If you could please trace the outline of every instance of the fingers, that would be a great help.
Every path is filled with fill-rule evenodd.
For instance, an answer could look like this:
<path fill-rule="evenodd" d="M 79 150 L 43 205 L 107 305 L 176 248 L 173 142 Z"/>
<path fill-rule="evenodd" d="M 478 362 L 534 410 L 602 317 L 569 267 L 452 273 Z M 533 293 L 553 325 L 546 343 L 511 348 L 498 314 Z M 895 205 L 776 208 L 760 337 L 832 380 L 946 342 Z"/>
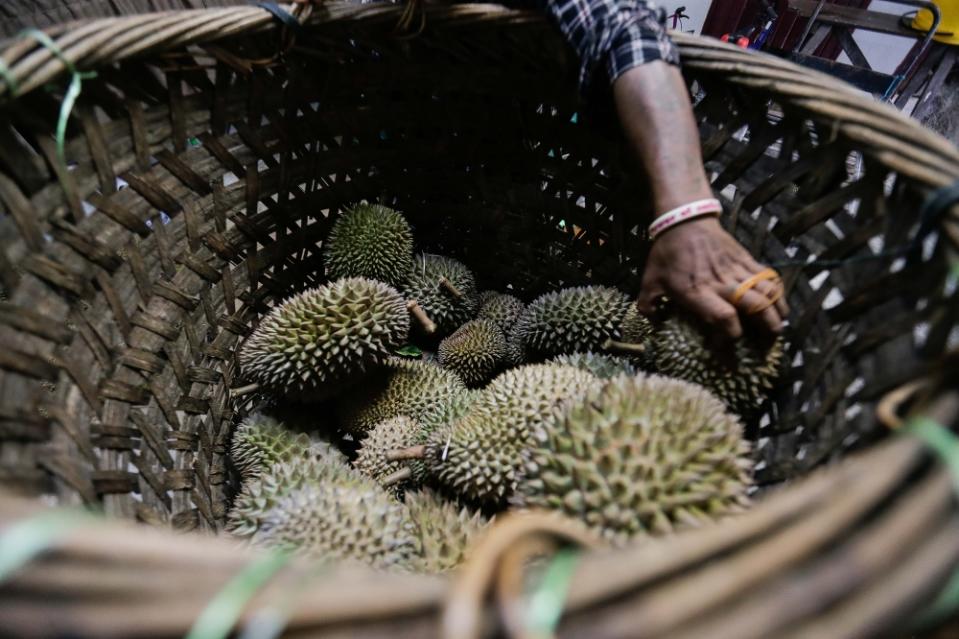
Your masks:
<path fill-rule="evenodd" d="M 636 302 L 638 310 L 645 316 L 651 316 L 657 312 L 657 301 L 666 293 L 659 281 L 659 277 L 654 268 L 647 267 L 643 280 L 640 294 Z"/>
<path fill-rule="evenodd" d="M 780 320 L 784 320 L 788 316 L 789 310 L 788 306 L 785 300 L 784 289 L 781 280 L 771 281 L 767 280 L 758 283 L 753 289 L 765 297 L 770 300 L 775 300 L 772 307 L 776 312 Z M 749 308 L 756 308 L 754 306 Z"/>
<path fill-rule="evenodd" d="M 781 317 L 769 297 L 755 290 L 750 290 L 742 297 L 737 305 L 738 310 L 745 316 L 758 322 L 771 334 L 777 335 L 782 332 L 783 326 Z"/>
<path fill-rule="evenodd" d="M 657 311 L 657 301 L 663 295 L 661 291 L 647 293 L 648 289 L 644 287 L 642 293 L 639 297 L 636 302 L 638 310 L 645 316 L 653 316 Z"/>
<path fill-rule="evenodd" d="M 696 289 L 695 294 L 682 296 L 681 300 L 688 309 L 700 317 L 708 324 L 720 330 L 730 339 L 737 339 L 742 336 L 742 327 L 736 307 L 721 297 L 717 291 L 709 288 Z"/>

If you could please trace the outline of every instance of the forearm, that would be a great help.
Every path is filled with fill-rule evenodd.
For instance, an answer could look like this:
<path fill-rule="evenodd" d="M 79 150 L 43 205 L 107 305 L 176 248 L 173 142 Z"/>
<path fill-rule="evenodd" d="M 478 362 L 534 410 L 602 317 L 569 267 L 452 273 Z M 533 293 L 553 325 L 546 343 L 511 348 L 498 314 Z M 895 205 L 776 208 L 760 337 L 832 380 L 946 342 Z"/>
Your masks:
<path fill-rule="evenodd" d="M 712 192 L 702 162 L 699 137 L 686 86 L 677 67 L 660 61 L 632 67 L 613 82 L 613 96 L 619 119 L 627 141 L 647 172 L 653 193 L 655 213 L 659 214 L 694 200 L 712 197 Z"/>

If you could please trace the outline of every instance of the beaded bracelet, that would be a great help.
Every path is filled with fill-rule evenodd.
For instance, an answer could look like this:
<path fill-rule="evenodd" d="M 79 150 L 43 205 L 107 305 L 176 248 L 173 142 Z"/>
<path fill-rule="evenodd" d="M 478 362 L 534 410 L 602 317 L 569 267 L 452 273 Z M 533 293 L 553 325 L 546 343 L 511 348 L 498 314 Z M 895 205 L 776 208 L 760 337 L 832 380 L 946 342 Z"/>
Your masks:
<path fill-rule="evenodd" d="M 655 240 L 660 235 L 668 229 L 682 222 L 707 215 L 719 215 L 722 211 L 721 203 L 716 199 L 711 198 L 696 201 L 680 207 L 670 210 L 656 218 L 649 226 L 649 235 L 651 240 Z"/>

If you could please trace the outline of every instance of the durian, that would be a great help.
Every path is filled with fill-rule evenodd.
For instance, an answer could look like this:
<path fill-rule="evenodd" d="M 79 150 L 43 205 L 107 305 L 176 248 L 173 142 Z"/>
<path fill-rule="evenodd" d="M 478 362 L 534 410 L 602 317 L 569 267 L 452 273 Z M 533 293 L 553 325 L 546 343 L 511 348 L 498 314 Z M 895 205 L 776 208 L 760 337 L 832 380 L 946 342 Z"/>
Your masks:
<path fill-rule="evenodd" d="M 354 466 L 357 470 L 378 483 L 394 475 L 398 471 L 407 466 L 408 462 L 387 460 L 387 453 L 393 450 L 413 446 L 422 442 L 422 428 L 417 422 L 405 416 L 399 416 L 384 420 L 372 428 L 362 441 Z M 415 473 L 408 478 L 391 483 L 390 490 L 399 496 L 406 489 L 419 485 L 425 479 L 425 467 L 416 460 L 410 460 Z"/>
<path fill-rule="evenodd" d="M 747 492 L 751 485 L 750 447 L 744 438 L 741 424 L 716 397 L 697 385 L 659 376 L 614 377 L 602 390 L 594 390 L 584 399 L 569 406 L 563 418 L 538 424 L 533 435 L 534 445 L 526 449 L 523 475 L 511 501 L 517 507 L 555 510 L 587 524 L 611 543 L 621 544 L 636 536 L 667 533 L 680 528 L 696 526 L 738 511 L 748 505 Z"/>
<path fill-rule="evenodd" d="M 482 386 L 506 365 L 508 360 L 508 350 L 505 336 L 495 322 L 483 318 L 465 323 L 451 335 L 440 342 L 438 349 L 438 361 L 440 365 L 458 374 L 468 387 Z"/>
<path fill-rule="evenodd" d="M 429 254 L 422 254 L 415 257 L 412 269 L 403 290 L 409 300 L 416 301 L 436 326 L 436 335 L 440 337 L 447 335 L 474 316 L 478 305 L 478 298 L 474 276 L 469 269 L 457 260 L 447 257 Z"/>
<path fill-rule="evenodd" d="M 243 375 L 277 393 L 294 399 L 319 400 L 334 394 L 381 363 L 406 341 L 409 331 L 409 315 L 404 301 L 397 291 L 386 284 L 363 278 L 346 278 L 298 294 L 275 308 L 267 315 L 242 347 L 239 359 Z"/>
<path fill-rule="evenodd" d="M 359 562 L 379 569 L 404 571 L 415 569 L 420 560 L 421 550 L 417 529 L 405 507 L 369 480 L 363 478 L 353 482 L 330 482 L 303 487 L 288 494 L 267 513 L 253 538 L 254 545 L 295 552 L 313 559 L 328 561 Z"/>
<path fill-rule="evenodd" d="M 607 379 L 621 375 L 633 376 L 637 374 L 637 369 L 628 358 L 600 353 L 577 353 L 575 354 L 557 356 L 550 361 L 557 364 L 571 366 L 591 373 L 598 378 Z"/>
<path fill-rule="evenodd" d="M 467 558 L 472 545 L 488 525 L 488 521 L 479 513 L 445 500 L 432 491 L 424 490 L 408 492 L 405 497 L 405 503 L 418 530 L 422 548 L 422 559 L 419 567 L 421 572 L 432 573 L 439 573 L 451 570 L 460 565 Z"/>
<path fill-rule="evenodd" d="M 358 472 L 346 464 L 346 459 L 342 455 L 320 454 L 318 455 L 296 457 L 273 466 L 258 476 L 245 481 L 234 500 L 233 505 L 228 515 L 226 528 L 227 532 L 239 537 L 249 537 L 256 533 L 268 512 L 284 497 L 300 488 L 332 482 L 355 482 L 359 477 Z"/>
<path fill-rule="evenodd" d="M 346 277 L 362 277 L 380 281 L 398 289 L 406 280 L 413 265 L 413 236 L 409 224 L 400 213 L 382 205 L 361 203 L 346 211 L 336 220 L 329 234 L 324 251 L 324 259 L 327 277 L 331 280 Z"/>
<path fill-rule="evenodd" d="M 618 340 L 622 337 L 621 324 L 631 304 L 627 295 L 614 288 L 602 286 L 573 287 L 545 294 L 531 302 L 517 323 L 515 331 L 530 357 L 537 359 L 557 355 L 602 350 L 607 340 Z"/>
<path fill-rule="evenodd" d="M 249 416 L 237 426 L 232 435 L 231 460 L 243 480 L 256 477 L 274 465 L 299 457 L 303 457 L 313 444 L 306 434 L 293 432 L 284 427 L 282 423 L 271 417 L 260 413 Z"/>
<path fill-rule="evenodd" d="M 383 464 L 389 464 L 390 474 L 382 474 L 378 480 L 384 487 L 390 488 L 395 485 L 398 492 L 409 486 L 420 486 L 425 483 L 429 477 L 429 470 L 422 454 L 411 457 L 404 456 L 396 459 L 391 458 L 392 453 L 399 450 L 424 449 L 430 434 L 438 429 L 447 427 L 466 416 L 479 395 L 479 391 L 474 390 L 452 395 L 448 401 L 440 402 L 435 409 L 427 413 L 419 423 L 419 427 L 407 443 L 397 445 L 388 450 L 382 445 L 377 445 L 376 449 L 383 457 Z"/>
<path fill-rule="evenodd" d="M 642 315 L 635 303 L 631 303 L 623 318 L 620 326 L 621 342 L 617 344 L 612 340 L 604 345 L 606 350 L 619 353 L 629 357 L 637 366 L 644 370 L 649 371 L 653 369 L 651 338 L 654 332 L 653 326 L 649 319 Z"/>
<path fill-rule="evenodd" d="M 387 362 L 388 370 L 379 377 L 368 381 L 342 397 L 338 405 L 341 425 L 346 431 L 356 434 L 365 433 L 383 420 L 403 415 L 418 421 L 427 419 L 430 413 L 441 409 L 442 405 L 467 391 L 466 386 L 456 374 L 432 362 L 402 359 L 394 357 Z"/>
<path fill-rule="evenodd" d="M 642 314 L 635 303 L 631 303 L 623 317 L 621 324 L 621 338 L 623 342 L 634 344 L 647 344 L 653 334 L 654 330 L 653 326 L 649 319 Z"/>
<path fill-rule="evenodd" d="M 465 416 L 481 394 L 481 390 L 473 389 L 465 392 L 455 393 L 446 401 L 440 402 L 435 409 L 426 414 L 420 419 L 421 429 L 427 435 L 438 428 L 449 425 Z"/>
<path fill-rule="evenodd" d="M 782 338 L 778 338 L 768 346 L 744 337 L 732 343 L 711 343 L 696 320 L 677 316 L 661 322 L 656 328 L 651 355 L 657 373 L 699 384 L 706 388 L 726 403 L 730 410 L 747 419 L 754 415 L 773 386 L 781 371 L 784 350 Z"/>
<path fill-rule="evenodd" d="M 521 453 L 530 443 L 530 432 L 541 424 L 555 419 L 558 410 L 567 402 L 576 400 L 600 382 L 590 373 L 566 366 L 543 364 L 526 366 L 506 371 L 493 380 L 479 395 L 466 416 L 429 434 L 426 444 L 421 450 L 431 475 L 454 492 L 468 499 L 501 505 L 514 489 L 522 464 Z"/>
<path fill-rule="evenodd" d="M 479 294 L 479 302 L 476 319 L 487 319 L 496 323 L 505 335 L 509 334 L 519 317 L 525 309 L 525 304 L 519 299 L 514 296 L 493 291 L 485 291 Z"/>
<path fill-rule="evenodd" d="M 529 363 L 529 357 L 523 342 L 523 339 L 514 326 L 514 330 L 507 335 L 507 358 L 511 366 L 518 366 L 524 364 Z"/>

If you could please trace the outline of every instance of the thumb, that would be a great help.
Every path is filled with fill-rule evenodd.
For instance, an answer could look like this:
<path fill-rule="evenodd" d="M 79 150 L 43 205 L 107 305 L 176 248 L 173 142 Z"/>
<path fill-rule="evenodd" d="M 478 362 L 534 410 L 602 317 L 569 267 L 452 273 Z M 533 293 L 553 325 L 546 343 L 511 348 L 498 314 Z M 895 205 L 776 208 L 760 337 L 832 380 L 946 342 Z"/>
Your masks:
<path fill-rule="evenodd" d="M 657 286 L 644 286 L 636 302 L 637 307 L 641 314 L 648 317 L 656 313 L 657 309 L 657 302 L 664 294 L 662 288 Z"/>

